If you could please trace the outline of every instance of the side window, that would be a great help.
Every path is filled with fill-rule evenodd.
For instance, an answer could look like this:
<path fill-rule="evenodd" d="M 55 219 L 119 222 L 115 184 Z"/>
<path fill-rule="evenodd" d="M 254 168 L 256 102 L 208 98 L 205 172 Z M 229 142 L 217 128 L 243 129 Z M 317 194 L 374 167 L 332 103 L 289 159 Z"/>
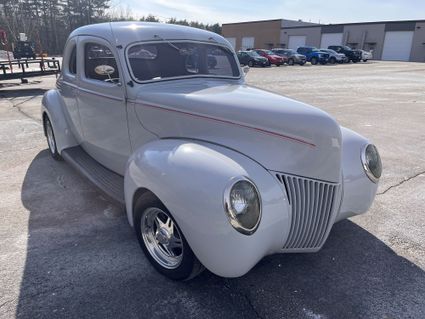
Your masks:
<path fill-rule="evenodd" d="M 86 43 L 84 48 L 85 74 L 86 78 L 100 81 L 105 82 L 115 83 L 119 82 L 119 74 L 116 61 L 110 49 L 106 46 L 95 43 Z"/>
<path fill-rule="evenodd" d="M 76 53 L 76 45 L 74 45 L 74 46 L 71 53 L 69 60 L 68 68 L 69 72 L 70 73 L 74 75 L 77 73 Z"/>

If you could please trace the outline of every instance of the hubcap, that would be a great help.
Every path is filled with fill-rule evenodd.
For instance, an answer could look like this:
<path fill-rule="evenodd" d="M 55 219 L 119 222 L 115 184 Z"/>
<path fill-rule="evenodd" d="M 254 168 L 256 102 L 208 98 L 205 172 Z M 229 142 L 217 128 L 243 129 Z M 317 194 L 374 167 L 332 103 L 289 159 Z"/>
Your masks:
<path fill-rule="evenodd" d="M 181 234 L 168 213 L 159 208 L 153 207 L 146 209 L 142 217 L 141 224 L 141 232 L 144 243 L 151 256 L 162 266 L 168 269 L 175 269 L 181 264 L 183 256 L 183 243 Z"/>
<path fill-rule="evenodd" d="M 54 138 L 53 131 L 51 124 L 49 120 L 46 120 L 46 129 L 47 139 L 50 151 L 51 151 L 53 155 L 56 151 L 56 147 Z"/>

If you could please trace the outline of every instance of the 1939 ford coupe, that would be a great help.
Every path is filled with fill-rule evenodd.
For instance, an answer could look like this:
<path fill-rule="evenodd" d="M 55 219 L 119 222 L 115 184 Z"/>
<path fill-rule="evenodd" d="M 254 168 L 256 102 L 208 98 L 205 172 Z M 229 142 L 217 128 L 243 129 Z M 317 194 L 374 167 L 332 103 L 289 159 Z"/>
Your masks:
<path fill-rule="evenodd" d="M 316 252 L 323 246 L 334 223 L 348 217 L 366 212 L 373 201 L 381 173 L 381 160 L 376 147 L 363 137 L 341 126 L 328 114 L 314 107 L 246 85 L 244 73 L 248 70 L 240 67 L 235 52 L 229 42 L 217 34 L 187 27 L 155 23 L 116 22 L 81 27 L 70 35 L 64 51 L 62 73 L 57 82 L 57 87 L 45 93 L 42 103 L 42 118 L 50 152 L 55 160 L 64 159 L 112 198 L 125 205 L 129 223 L 133 226 L 142 249 L 151 263 L 160 273 L 177 280 L 191 279 L 205 268 L 220 276 L 231 277 L 242 276 L 267 254 L 301 252 Z"/>

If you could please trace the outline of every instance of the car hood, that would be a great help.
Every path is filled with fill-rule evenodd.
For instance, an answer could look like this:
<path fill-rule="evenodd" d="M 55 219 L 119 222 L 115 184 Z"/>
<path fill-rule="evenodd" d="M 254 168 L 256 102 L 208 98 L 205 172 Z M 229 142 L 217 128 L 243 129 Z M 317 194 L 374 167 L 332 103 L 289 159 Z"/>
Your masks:
<path fill-rule="evenodd" d="M 143 127 L 161 138 L 181 138 L 202 140 L 222 145 L 238 151 L 255 160 L 269 170 L 289 173 L 338 183 L 340 177 L 341 153 L 341 133 L 339 125 L 326 113 L 316 108 L 267 91 L 246 85 L 236 84 L 214 80 L 202 82 L 198 80 L 183 80 L 144 85 L 133 103 L 137 115 Z"/>

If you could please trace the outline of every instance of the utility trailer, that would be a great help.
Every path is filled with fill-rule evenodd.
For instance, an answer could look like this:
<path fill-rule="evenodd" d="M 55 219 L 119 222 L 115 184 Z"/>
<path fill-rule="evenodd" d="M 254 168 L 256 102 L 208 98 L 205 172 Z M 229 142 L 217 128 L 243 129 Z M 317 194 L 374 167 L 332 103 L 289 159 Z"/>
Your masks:
<path fill-rule="evenodd" d="M 22 59 L 18 60 L 4 61 L 0 61 L 0 81 L 5 80 L 21 79 L 21 83 L 26 83 L 28 77 L 36 77 L 49 75 L 53 75 L 53 74 L 57 77 L 60 72 L 60 63 L 58 59 L 52 58 L 38 58 L 40 59 L 28 60 L 29 59 L 24 60 Z"/>

